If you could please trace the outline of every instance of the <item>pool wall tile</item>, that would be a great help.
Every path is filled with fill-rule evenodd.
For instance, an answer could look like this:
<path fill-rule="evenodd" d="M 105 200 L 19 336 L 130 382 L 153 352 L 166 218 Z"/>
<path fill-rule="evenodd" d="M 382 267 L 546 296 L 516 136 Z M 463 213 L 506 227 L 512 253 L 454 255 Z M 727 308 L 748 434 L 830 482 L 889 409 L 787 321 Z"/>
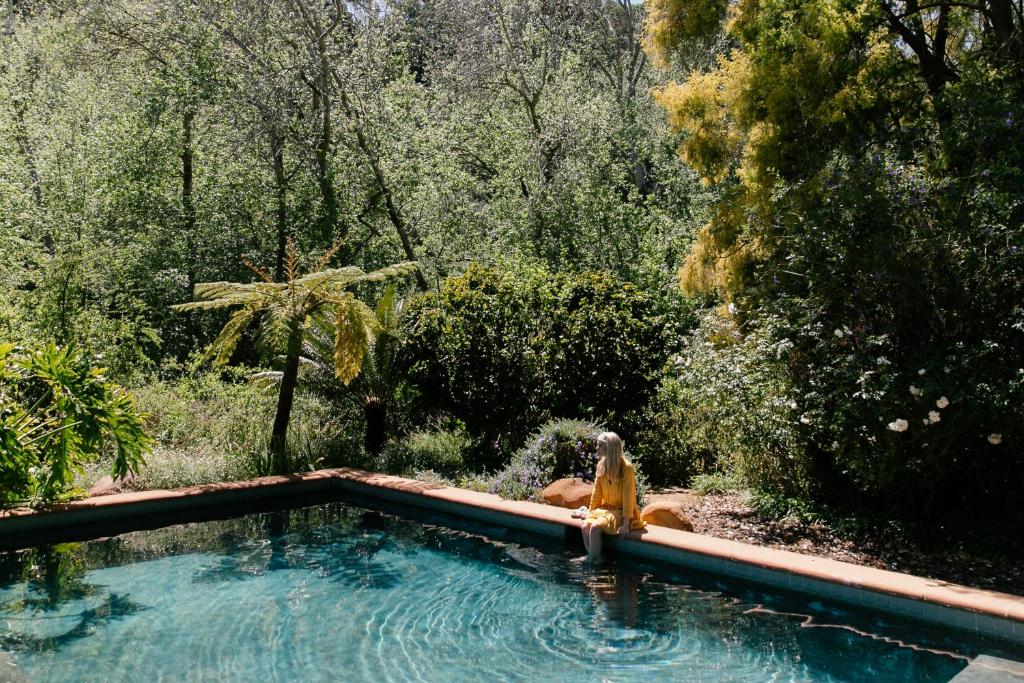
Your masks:
<path fill-rule="evenodd" d="M 328 494 L 369 497 L 460 516 L 549 536 L 567 539 L 578 533 L 580 521 L 572 518 L 569 510 L 530 502 L 504 500 L 494 495 L 346 468 L 173 490 L 120 494 L 56 505 L 44 511 L 26 509 L 0 512 L 0 549 L 25 547 L 81 534 L 103 522 L 123 532 L 136 520 L 140 529 L 153 514 L 182 514 L 188 510 L 255 504 L 272 498 L 300 502 L 314 495 Z M 825 598 L 1024 644 L 1024 597 L 986 591 L 910 575 L 650 525 L 626 539 L 608 538 L 611 551 L 667 562 L 715 574 Z"/>

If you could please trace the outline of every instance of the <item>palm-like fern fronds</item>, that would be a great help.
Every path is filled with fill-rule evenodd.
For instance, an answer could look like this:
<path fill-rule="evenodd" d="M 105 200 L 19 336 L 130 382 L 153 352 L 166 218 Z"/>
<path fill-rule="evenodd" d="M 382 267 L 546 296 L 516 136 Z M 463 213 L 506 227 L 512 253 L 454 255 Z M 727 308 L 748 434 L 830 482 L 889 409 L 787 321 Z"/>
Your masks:
<path fill-rule="evenodd" d="M 219 364 L 227 363 L 247 327 L 255 321 L 259 321 L 259 337 L 268 349 L 285 352 L 285 367 L 282 373 L 277 414 L 272 442 L 279 459 L 278 470 L 283 469 L 284 437 L 304 345 L 311 347 L 323 358 L 330 357 L 334 376 L 344 384 L 348 384 L 359 375 L 368 349 L 381 326 L 377 313 L 347 290 L 359 284 L 380 282 L 413 273 L 419 267 L 413 262 L 402 262 L 368 273 L 355 266 L 327 269 L 326 265 L 341 243 L 336 244 L 316 263 L 312 273 L 300 274 L 300 259 L 293 241 L 289 238 L 286 249 L 285 282 L 273 282 L 265 271 L 246 263 L 260 280 L 253 283 L 213 282 L 197 284 L 194 291 L 199 300 L 174 306 L 175 311 L 212 310 L 237 307 L 210 347 L 208 354 Z"/>

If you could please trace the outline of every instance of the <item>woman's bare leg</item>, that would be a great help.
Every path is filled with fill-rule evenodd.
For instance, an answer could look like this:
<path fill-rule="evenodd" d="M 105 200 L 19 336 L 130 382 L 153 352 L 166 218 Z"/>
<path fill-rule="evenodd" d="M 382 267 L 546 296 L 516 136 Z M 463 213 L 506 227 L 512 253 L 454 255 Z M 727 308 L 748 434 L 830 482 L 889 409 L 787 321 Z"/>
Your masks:
<path fill-rule="evenodd" d="M 588 556 L 590 553 L 590 534 L 592 525 L 587 522 L 583 522 L 581 526 L 584 545 L 587 551 Z"/>

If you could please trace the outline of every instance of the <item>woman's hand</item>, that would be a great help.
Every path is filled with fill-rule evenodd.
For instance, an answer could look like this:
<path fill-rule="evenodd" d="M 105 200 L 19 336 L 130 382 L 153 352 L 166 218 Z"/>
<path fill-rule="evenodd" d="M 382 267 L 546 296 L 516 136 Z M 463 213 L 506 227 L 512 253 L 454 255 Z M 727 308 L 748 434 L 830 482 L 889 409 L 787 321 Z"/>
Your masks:
<path fill-rule="evenodd" d="M 620 538 L 626 538 L 630 530 L 630 524 L 625 520 L 621 526 L 618 534 Z"/>

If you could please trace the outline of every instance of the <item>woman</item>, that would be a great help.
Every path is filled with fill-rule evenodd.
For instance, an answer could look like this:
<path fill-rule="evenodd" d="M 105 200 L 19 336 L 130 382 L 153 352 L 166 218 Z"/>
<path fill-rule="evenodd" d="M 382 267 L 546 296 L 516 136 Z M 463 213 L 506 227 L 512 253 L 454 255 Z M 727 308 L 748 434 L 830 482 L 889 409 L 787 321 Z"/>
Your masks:
<path fill-rule="evenodd" d="M 578 559 L 594 563 L 600 560 L 602 543 L 602 533 L 617 534 L 623 539 L 632 530 L 643 528 L 645 524 L 641 519 L 636 503 L 636 483 L 634 466 L 623 456 L 622 440 L 614 432 L 604 432 L 598 436 L 598 453 L 599 459 L 588 513 L 582 524 L 582 534 L 588 555 Z"/>

